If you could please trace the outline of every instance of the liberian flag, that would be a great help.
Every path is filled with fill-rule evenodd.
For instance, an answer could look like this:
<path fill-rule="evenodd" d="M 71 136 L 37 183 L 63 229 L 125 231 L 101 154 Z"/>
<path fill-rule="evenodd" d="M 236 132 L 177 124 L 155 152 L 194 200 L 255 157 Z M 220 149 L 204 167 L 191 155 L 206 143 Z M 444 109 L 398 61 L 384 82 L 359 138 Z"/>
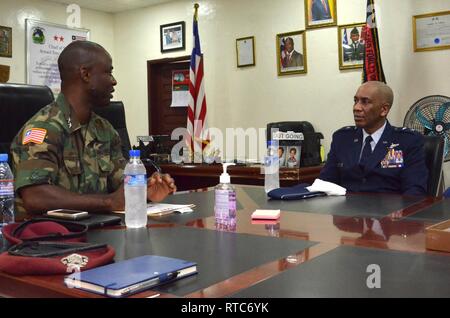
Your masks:
<path fill-rule="evenodd" d="M 193 22 L 193 27 L 194 45 L 191 56 L 190 65 L 190 75 L 189 92 L 190 94 L 188 106 L 187 129 L 188 134 L 187 139 L 188 145 L 191 149 L 191 153 L 195 152 L 197 153 L 202 151 L 208 143 L 207 127 L 206 118 L 207 109 L 204 85 L 204 79 L 203 56 L 201 52 L 200 42 L 198 28 L 198 9 L 199 5 L 195 4 L 195 10 Z"/>
<path fill-rule="evenodd" d="M 44 140 L 47 133 L 47 129 L 37 128 L 33 128 L 26 131 L 23 136 L 23 145 L 24 145 L 31 142 L 38 144 L 42 144 Z"/>
<path fill-rule="evenodd" d="M 366 26 L 363 27 L 362 32 L 362 37 L 365 41 L 365 51 L 364 56 L 363 75 L 362 82 L 373 81 L 380 81 L 386 83 L 385 76 L 383 70 L 381 59 L 378 36 L 378 30 L 376 24 L 375 11 L 374 0 L 367 0 L 367 11 Z"/>

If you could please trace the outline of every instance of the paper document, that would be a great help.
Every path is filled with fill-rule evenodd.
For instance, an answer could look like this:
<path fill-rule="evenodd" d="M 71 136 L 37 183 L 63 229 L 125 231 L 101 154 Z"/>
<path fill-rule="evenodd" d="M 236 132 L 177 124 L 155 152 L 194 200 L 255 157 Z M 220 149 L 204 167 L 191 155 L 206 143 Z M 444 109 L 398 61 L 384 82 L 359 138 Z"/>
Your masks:
<path fill-rule="evenodd" d="M 176 204 L 154 203 L 148 203 L 147 208 L 147 215 L 150 216 L 159 216 L 168 214 L 173 213 L 188 213 L 193 212 L 194 204 L 186 204 L 182 205 Z M 120 213 L 122 214 L 126 212 L 124 211 L 114 211 L 114 213 Z"/>
<path fill-rule="evenodd" d="M 193 212 L 193 207 L 195 207 L 195 205 L 194 204 L 182 205 L 169 204 L 159 203 L 149 203 L 147 206 L 147 214 L 150 216 L 159 215 L 163 215 L 176 212 L 181 213 L 186 213 Z"/>

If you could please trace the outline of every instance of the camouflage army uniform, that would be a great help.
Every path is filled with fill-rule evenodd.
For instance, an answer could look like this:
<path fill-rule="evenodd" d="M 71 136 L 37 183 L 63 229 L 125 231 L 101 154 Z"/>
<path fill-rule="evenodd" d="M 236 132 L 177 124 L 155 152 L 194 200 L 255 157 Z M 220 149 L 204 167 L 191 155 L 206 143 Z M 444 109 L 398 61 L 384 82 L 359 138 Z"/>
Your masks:
<path fill-rule="evenodd" d="M 25 124 L 14 139 L 11 146 L 11 151 L 13 159 L 13 167 L 16 177 L 15 188 L 17 193 L 20 188 L 31 185 L 48 184 L 60 186 L 72 192 L 83 194 L 105 194 L 115 191 L 121 184 L 123 180 L 123 172 L 126 162 L 122 155 L 120 137 L 109 122 L 92 112 L 90 120 L 86 125 L 81 125 L 73 112 L 70 105 L 61 92 L 56 101 L 44 107 Z M 46 129 L 45 139 L 41 143 L 36 142 L 25 143 L 25 134 L 34 128 Z M 25 212 L 21 198 L 17 195 L 16 205 L 19 213 Z"/>

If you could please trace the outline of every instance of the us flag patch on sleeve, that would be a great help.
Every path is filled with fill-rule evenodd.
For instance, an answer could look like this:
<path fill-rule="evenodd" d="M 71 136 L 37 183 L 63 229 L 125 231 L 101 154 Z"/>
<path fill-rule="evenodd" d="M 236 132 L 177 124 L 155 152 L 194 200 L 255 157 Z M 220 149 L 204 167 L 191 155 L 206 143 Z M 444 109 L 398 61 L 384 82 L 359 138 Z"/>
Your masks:
<path fill-rule="evenodd" d="M 27 144 L 32 142 L 36 144 L 42 144 L 45 138 L 47 133 L 47 129 L 37 128 L 33 128 L 26 131 L 23 136 L 23 145 Z"/>

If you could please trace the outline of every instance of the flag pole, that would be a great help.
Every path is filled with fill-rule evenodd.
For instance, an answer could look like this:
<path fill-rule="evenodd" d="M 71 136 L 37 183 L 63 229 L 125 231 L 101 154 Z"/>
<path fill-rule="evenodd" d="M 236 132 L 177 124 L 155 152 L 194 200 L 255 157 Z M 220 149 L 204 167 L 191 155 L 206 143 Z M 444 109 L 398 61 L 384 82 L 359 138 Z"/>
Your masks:
<path fill-rule="evenodd" d="M 198 20 L 198 11 L 199 5 L 200 4 L 196 3 L 194 5 L 194 11 L 195 9 L 194 15 L 194 19 L 197 20 Z"/>

